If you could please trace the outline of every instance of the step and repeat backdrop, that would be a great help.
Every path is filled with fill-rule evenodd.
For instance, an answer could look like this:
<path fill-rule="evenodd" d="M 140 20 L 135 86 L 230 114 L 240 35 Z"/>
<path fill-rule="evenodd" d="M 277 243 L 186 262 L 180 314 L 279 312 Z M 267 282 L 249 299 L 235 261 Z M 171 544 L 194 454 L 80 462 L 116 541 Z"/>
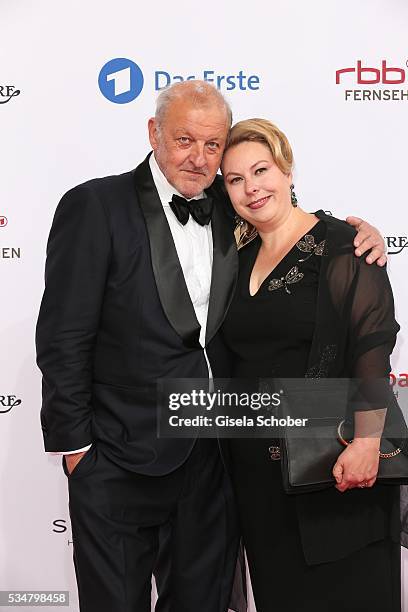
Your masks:
<path fill-rule="evenodd" d="M 72 559 L 72 544 L 67 503 L 67 485 L 60 457 L 44 454 L 40 427 L 41 381 L 35 364 L 34 329 L 42 293 L 46 242 L 56 204 L 65 191 L 88 178 L 123 172 L 135 167 L 148 153 L 147 119 L 154 114 L 156 94 L 171 83 L 192 78 L 207 79 L 223 92 L 232 106 L 235 121 L 250 117 L 268 117 L 286 132 L 295 152 L 295 186 L 300 206 L 310 211 L 322 208 L 341 218 L 351 214 L 365 218 L 379 228 L 388 246 L 390 272 L 401 330 L 392 362 L 396 393 L 408 378 L 408 292 L 405 280 L 408 257 L 408 230 L 406 176 L 408 129 L 408 7 L 405 0 L 260 0 L 256 3 L 208 0 L 198 6 L 185 1 L 144 3 L 127 0 L 108 1 L 0 0 L 0 456 L 0 590 L 70 591 L 69 612 L 77 612 L 78 606 Z M 403 609 L 408 612 L 408 558 L 403 555 Z"/>

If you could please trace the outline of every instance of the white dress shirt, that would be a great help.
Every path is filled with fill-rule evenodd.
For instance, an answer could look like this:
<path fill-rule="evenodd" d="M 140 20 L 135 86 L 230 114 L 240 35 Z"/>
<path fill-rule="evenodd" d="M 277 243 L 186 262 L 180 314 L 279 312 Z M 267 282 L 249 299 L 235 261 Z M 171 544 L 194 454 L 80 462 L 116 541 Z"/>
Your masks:
<path fill-rule="evenodd" d="M 187 223 L 183 226 L 177 219 L 170 207 L 170 202 L 174 193 L 183 197 L 167 180 L 161 171 L 153 154 L 152 154 L 149 161 L 152 176 L 168 222 L 180 263 L 197 319 L 201 327 L 200 334 L 200 343 L 204 348 L 206 330 L 213 257 L 213 246 L 211 226 L 211 222 L 207 225 L 201 226 L 190 216 Z M 205 193 L 199 193 L 194 199 L 205 197 Z"/>
<path fill-rule="evenodd" d="M 190 216 L 187 223 L 183 226 L 178 220 L 171 209 L 169 204 L 174 194 L 184 197 L 169 183 L 159 167 L 153 153 L 149 160 L 154 183 L 163 207 L 172 236 L 194 310 L 198 321 L 201 327 L 199 340 L 202 347 L 205 348 L 205 341 L 213 259 L 213 245 L 211 223 L 202 227 Z M 73 451 L 62 451 L 56 454 L 72 454 L 88 450 L 91 444 L 83 448 Z M 212 373 L 205 349 L 204 352 L 207 364 L 209 378 L 212 379 Z M 199 199 L 206 196 L 204 192 L 191 199 Z"/>

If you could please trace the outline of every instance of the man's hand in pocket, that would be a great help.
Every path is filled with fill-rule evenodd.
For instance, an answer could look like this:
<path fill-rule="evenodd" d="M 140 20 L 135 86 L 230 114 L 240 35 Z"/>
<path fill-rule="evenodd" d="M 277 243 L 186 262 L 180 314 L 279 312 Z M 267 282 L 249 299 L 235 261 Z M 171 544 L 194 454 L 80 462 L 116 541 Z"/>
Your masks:
<path fill-rule="evenodd" d="M 67 455 L 65 455 L 65 460 L 68 471 L 70 475 L 76 467 L 86 453 L 88 451 L 82 451 L 84 452 L 75 453 Z"/>

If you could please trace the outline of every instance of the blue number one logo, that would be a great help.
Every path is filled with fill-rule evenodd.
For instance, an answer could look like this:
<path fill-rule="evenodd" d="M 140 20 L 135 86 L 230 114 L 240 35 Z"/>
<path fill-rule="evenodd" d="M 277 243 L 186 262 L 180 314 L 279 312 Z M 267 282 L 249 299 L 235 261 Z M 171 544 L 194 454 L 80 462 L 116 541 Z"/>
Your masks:
<path fill-rule="evenodd" d="M 110 101 L 117 104 L 125 104 L 132 101 L 138 97 L 143 89 L 144 81 L 143 73 L 138 65 L 129 59 L 123 58 L 116 58 L 106 63 L 102 68 L 99 75 L 98 82 L 100 90 L 104 97 Z"/>

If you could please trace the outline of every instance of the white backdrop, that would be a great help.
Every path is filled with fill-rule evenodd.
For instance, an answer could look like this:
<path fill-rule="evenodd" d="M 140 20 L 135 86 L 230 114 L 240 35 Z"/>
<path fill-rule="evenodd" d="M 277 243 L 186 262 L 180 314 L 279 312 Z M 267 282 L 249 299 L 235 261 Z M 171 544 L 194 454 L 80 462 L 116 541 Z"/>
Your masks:
<path fill-rule="evenodd" d="M 60 467 L 60 459 L 44 454 L 38 416 L 40 407 L 40 378 L 34 358 L 34 328 L 42 292 L 46 241 L 55 207 L 64 191 L 89 178 L 126 171 L 136 166 L 149 151 L 146 124 L 154 109 L 156 72 L 201 78 L 206 69 L 220 75 L 257 75 L 260 89 L 223 89 L 233 108 L 235 120 L 255 116 L 271 118 L 287 133 L 295 152 L 296 166 L 295 181 L 299 204 L 309 211 L 323 208 L 342 218 L 351 213 L 365 218 L 380 228 L 392 247 L 389 267 L 402 331 L 393 358 L 393 373 L 407 373 L 408 293 L 402 282 L 408 258 L 407 234 L 405 178 L 408 94 L 407 42 L 408 8 L 405 0 L 262 0 L 246 3 L 210 0 L 197 4 L 180 0 L 142 4 L 129 0 L 104 1 L 0 0 L 0 277 L 1 281 L 0 322 L 0 589 L 71 590 L 70 612 L 78 611 L 72 563 L 72 548 L 68 518 L 66 481 Z M 101 67 L 114 58 L 126 58 L 138 64 L 144 75 L 144 86 L 139 96 L 129 103 L 117 104 L 106 99 L 97 85 Z M 363 67 L 381 70 L 361 73 L 360 80 L 399 80 L 404 82 L 360 84 L 357 72 L 342 73 L 336 85 L 336 70 L 356 68 L 360 59 Z M 404 72 L 381 73 L 383 62 Z M 408 612 L 408 586 L 403 598 Z M 408 582 L 408 560 L 403 571 Z M 393 99 L 368 99 L 374 96 Z"/>

